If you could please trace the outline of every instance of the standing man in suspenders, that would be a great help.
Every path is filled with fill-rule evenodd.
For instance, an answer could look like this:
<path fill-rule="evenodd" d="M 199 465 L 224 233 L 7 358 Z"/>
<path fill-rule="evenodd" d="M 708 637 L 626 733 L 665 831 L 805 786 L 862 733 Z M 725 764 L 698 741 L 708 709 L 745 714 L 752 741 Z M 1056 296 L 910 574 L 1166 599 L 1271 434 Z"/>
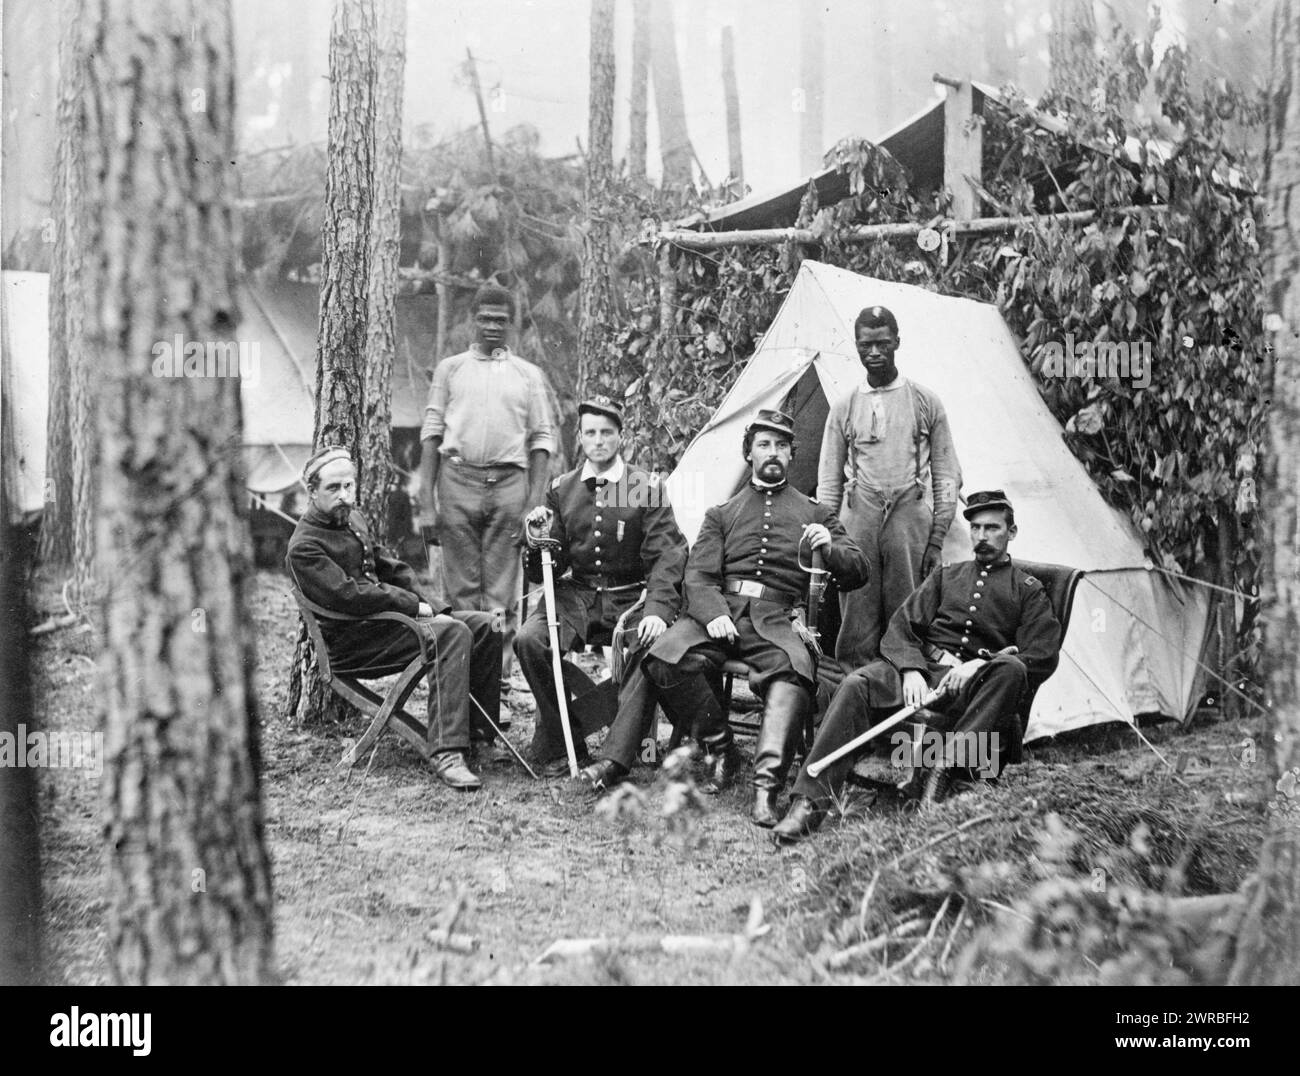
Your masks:
<path fill-rule="evenodd" d="M 962 478 L 945 410 L 935 392 L 900 375 L 894 357 L 901 341 L 895 316 L 884 306 L 864 307 L 855 321 L 856 346 L 867 375 L 858 389 L 831 405 L 821 447 L 817 500 L 841 519 L 847 532 L 867 556 L 870 567 L 866 586 L 841 595 L 842 622 L 835 657 L 850 671 L 878 657 L 881 638 L 890 617 L 940 562 L 944 539 L 954 517 Z"/>

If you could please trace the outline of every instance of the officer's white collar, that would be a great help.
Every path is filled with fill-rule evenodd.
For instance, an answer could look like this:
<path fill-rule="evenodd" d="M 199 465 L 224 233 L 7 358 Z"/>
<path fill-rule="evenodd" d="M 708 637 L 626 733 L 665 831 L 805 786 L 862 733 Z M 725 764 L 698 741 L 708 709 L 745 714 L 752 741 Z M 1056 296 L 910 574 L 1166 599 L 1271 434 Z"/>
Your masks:
<path fill-rule="evenodd" d="M 581 481 L 585 481 L 590 478 L 605 479 L 613 483 L 617 483 L 621 481 L 624 475 L 626 467 L 623 457 L 619 454 L 615 457 L 615 461 L 603 474 L 597 473 L 590 460 L 585 461 L 580 477 Z"/>

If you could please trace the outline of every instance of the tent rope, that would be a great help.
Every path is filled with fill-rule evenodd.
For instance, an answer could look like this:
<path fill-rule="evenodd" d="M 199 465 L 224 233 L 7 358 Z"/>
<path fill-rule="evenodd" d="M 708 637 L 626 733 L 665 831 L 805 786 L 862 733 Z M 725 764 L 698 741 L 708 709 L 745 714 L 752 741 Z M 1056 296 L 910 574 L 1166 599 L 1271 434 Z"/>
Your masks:
<path fill-rule="evenodd" d="M 1134 619 L 1167 643 L 1170 647 L 1183 656 L 1190 659 L 1201 669 L 1214 679 L 1220 682 L 1224 687 L 1267 716 L 1271 716 L 1271 711 L 1236 687 L 1219 673 L 1184 649 L 1117 599 L 1093 583 L 1092 584 L 1099 592 Z M 1086 573 L 1081 580 L 1092 583 L 1090 577 L 1092 573 Z"/>
<path fill-rule="evenodd" d="M 1079 672 L 1084 676 L 1097 692 L 1119 712 L 1121 710 L 1110 697 L 1097 683 L 1077 659 L 1062 647 L 1061 653 L 1069 658 Z M 1175 778 L 1178 779 L 1176 769 L 1160 751 L 1143 735 L 1138 727 L 1135 715 L 1132 721 L 1121 721 L 1131 728 L 1146 746 L 1156 755 L 1159 760 L 1175 774 Z"/>
<path fill-rule="evenodd" d="M 1259 594 L 1251 595 L 1235 589 L 1216 584 L 1165 568 L 1153 565 L 1152 570 L 1200 585 L 1205 588 L 1229 595 L 1247 601 L 1259 601 Z"/>

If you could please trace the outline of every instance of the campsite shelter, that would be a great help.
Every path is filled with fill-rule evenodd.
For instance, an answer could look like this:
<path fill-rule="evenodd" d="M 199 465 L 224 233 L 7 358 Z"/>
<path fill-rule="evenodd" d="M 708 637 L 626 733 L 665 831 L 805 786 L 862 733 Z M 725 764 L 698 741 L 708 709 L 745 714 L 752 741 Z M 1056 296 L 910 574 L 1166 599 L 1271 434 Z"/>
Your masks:
<path fill-rule="evenodd" d="M 760 407 L 782 406 L 794 392 L 799 460 L 809 465 L 818 453 L 828 403 L 859 387 L 864 375 L 855 350 L 853 321 L 863 307 L 882 303 L 894 312 L 900 325 L 899 371 L 938 393 L 947 412 L 963 474 L 963 494 L 986 488 L 1004 488 L 1015 506 L 1019 533 L 1010 546 L 1012 557 L 1070 565 L 1088 572 L 1078 588 L 1059 669 L 1037 694 L 1028 730 L 1030 740 L 1111 719 L 1132 723 L 1137 714 L 1158 713 L 1182 720 L 1193 710 L 1200 693 L 1199 663 L 1210 633 L 1207 593 L 1149 568 L 1140 534 L 1127 517 L 1106 504 L 1084 468 L 1064 442 L 1061 427 L 1039 395 L 1012 336 L 995 306 L 874 279 L 807 259 L 766 334 L 717 411 L 687 449 L 666 485 L 687 539 L 695 539 L 706 508 L 729 498 L 746 476 L 740 447 L 745 425 Z M 944 557 L 951 562 L 970 558 L 969 534 L 959 513 L 946 541 Z"/>
<path fill-rule="evenodd" d="M 290 501 L 300 470 L 310 454 L 313 435 L 319 285 L 311 283 L 249 279 L 240 283 L 237 293 L 242 319 L 234 335 L 250 358 L 253 375 L 242 383 L 243 453 L 247 487 L 255 505 L 275 512 Z M 44 489 L 48 370 L 48 273 L 8 272 L 3 273 L 5 391 L 11 390 L 23 511 L 39 512 L 45 500 Z M 437 306 L 434 296 L 420 295 L 397 299 L 396 353 L 392 373 L 392 417 L 395 456 L 400 466 L 413 460 L 434 357 Z"/>

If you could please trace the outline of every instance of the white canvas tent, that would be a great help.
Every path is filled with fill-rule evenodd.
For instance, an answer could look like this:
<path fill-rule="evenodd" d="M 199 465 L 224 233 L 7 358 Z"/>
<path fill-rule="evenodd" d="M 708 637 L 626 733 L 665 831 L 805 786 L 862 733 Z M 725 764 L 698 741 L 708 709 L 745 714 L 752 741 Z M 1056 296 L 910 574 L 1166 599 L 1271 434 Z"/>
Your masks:
<path fill-rule="evenodd" d="M 316 332 L 319 291 L 317 285 L 282 281 L 240 284 L 238 295 L 242 318 L 234 335 L 256 359 L 254 374 L 241 385 L 244 460 L 247 487 L 251 494 L 270 496 L 295 487 L 300 469 L 310 455 L 313 435 Z M 5 366 L 4 390 L 11 400 L 22 511 L 38 512 L 45 502 L 45 464 L 48 376 L 48 273 L 3 272 L 3 359 Z M 436 320 L 436 301 L 430 296 L 399 299 L 397 321 L 397 350 L 392 373 L 392 425 L 399 428 L 418 428 L 423 418 Z"/>
<path fill-rule="evenodd" d="M 1089 571 L 1078 588 L 1059 670 L 1038 692 L 1027 733 L 1030 740 L 1104 721 L 1133 722 L 1136 713 L 1161 713 L 1182 720 L 1195 704 L 1200 686 L 1197 663 L 1210 628 L 1207 592 L 1148 569 L 1141 539 L 1129 520 L 1106 504 L 1085 470 L 1063 442 L 1061 428 L 1039 396 L 1012 336 L 994 305 L 938 295 L 913 286 L 881 281 L 805 260 L 786 299 L 756 351 L 709 423 L 691 443 L 667 484 L 681 527 L 693 541 L 707 507 L 728 498 L 746 473 L 740 447 L 745 426 L 758 408 L 779 406 L 811 368 L 829 401 L 856 389 L 864 375 L 854 347 L 853 319 L 865 305 L 884 304 L 898 317 L 901 341 L 897 357 L 900 372 L 938 392 L 946 408 L 962 468 L 964 493 L 985 488 L 1004 488 L 1015 505 L 1019 534 L 1010 547 L 1013 557 L 1064 564 Z M 945 560 L 969 559 L 969 536 L 959 513 L 945 546 Z M 799 442 L 800 456 L 816 456 L 819 436 Z"/>

